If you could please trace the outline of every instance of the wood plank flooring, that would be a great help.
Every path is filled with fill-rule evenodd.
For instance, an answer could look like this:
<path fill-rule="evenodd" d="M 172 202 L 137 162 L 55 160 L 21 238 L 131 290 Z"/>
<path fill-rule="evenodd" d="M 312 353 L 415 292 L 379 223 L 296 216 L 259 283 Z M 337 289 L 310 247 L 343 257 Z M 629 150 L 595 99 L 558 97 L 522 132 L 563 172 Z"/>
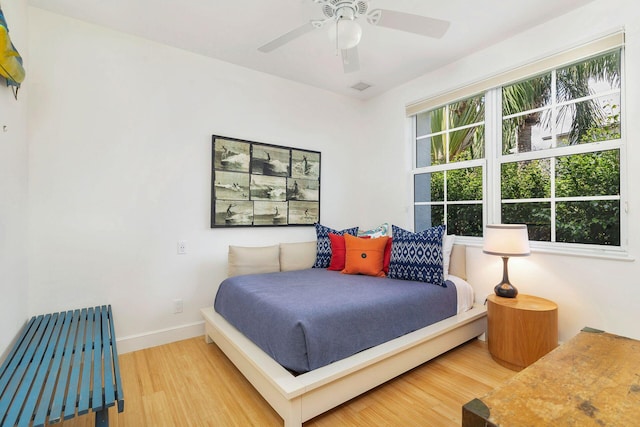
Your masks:
<path fill-rule="evenodd" d="M 120 361 L 125 397 L 125 411 L 119 415 L 113 407 L 110 411 L 110 427 L 170 426 L 283 426 L 283 421 L 214 344 L 206 344 L 203 336 L 121 355 Z M 475 397 L 480 397 L 516 374 L 492 361 L 484 341 L 473 340 L 330 411 L 304 423 L 304 427 L 365 426 L 461 426 L 461 406 Z M 94 426 L 94 415 L 90 414 L 62 422 L 63 427 Z"/>

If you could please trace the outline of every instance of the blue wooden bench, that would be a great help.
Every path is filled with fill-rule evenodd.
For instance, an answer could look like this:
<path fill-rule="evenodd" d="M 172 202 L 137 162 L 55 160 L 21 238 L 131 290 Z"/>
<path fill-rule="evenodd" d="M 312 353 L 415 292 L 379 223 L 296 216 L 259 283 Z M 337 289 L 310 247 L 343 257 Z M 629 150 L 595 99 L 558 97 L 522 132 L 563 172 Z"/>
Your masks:
<path fill-rule="evenodd" d="M 117 404 L 118 412 L 124 411 L 124 400 L 117 353 L 111 305 L 92 308 L 34 316 L 25 327 L 16 343 L 0 368 L 0 426 L 31 426 L 38 427 L 66 420 L 92 411 L 96 418 L 95 426 L 108 426 L 108 408 Z"/>

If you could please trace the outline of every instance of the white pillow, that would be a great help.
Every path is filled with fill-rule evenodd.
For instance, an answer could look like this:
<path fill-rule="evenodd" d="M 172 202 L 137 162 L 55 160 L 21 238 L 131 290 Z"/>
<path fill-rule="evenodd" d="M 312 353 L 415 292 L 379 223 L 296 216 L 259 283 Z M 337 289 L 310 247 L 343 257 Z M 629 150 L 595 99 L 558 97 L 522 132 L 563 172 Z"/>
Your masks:
<path fill-rule="evenodd" d="M 243 247 L 230 245 L 228 256 L 228 276 L 230 277 L 239 275 L 276 272 L 280 271 L 279 250 L 279 245 L 260 247 Z"/>
<path fill-rule="evenodd" d="M 457 312 L 458 314 L 466 311 L 472 308 L 475 300 L 474 291 L 471 285 L 463 279 L 453 274 L 449 274 L 449 280 L 455 284 L 457 295 Z"/>
<path fill-rule="evenodd" d="M 443 238 L 443 269 L 444 279 L 447 280 L 449 275 L 449 268 L 451 255 L 453 247 L 455 240 L 455 235 L 444 235 Z"/>
<path fill-rule="evenodd" d="M 309 241 L 311 242 L 288 243 L 280 243 L 280 267 L 281 271 L 288 271 L 312 268 L 315 262 L 317 249 L 316 241 Z"/>

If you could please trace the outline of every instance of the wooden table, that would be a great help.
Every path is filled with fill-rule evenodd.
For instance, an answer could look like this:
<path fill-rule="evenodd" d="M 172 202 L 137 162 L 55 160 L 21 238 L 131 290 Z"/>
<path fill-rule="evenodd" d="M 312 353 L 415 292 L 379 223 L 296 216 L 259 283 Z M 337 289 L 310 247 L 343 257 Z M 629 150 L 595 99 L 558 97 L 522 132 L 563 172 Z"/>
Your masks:
<path fill-rule="evenodd" d="M 488 348 L 494 360 L 500 364 L 510 369 L 519 371 L 530 365 L 558 346 L 558 312 L 557 305 L 549 300 L 529 295 L 520 294 L 515 298 L 505 298 L 492 294 L 487 298 L 488 340 Z"/>
<path fill-rule="evenodd" d="M 475 399 L 462 407 L 463 427 L 492 426 L 637 426 L 640 419 L 640 341 L 586 328 L 576 336 L 529 367 L 520 372 L 507 382 L 480 399 Z"/>

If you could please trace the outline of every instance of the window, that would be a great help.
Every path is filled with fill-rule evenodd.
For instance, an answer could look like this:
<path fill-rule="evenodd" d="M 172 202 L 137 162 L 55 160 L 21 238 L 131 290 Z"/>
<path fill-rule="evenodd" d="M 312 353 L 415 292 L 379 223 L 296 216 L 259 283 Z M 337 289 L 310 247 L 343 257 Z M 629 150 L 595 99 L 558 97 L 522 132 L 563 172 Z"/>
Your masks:
<path fill-rule="evenodd" d="M 483 174 L 485 146 L 485 116 L 484 95 L 469 98 L 417 115 L 415 120 L 416 130 L 416 161 L 414 177 L 415 227 L 417 231 L 439 224 L 446 224 L 449 234 L 476 236 L 482 236 L 483 224 Z"/>
<path fill-rule="evenodd" d="M 445 223 L 449 234 L 481 237 L 484 223 L 524 223 L 528 225 L 530 239 L 552 247 L 594 248 L 623 246 L 622 231 L 626 228 L 622 206 L 624 183 L 621 177 L 623 173 L 625 138 L 621 121 L 624 110 L 621 86 L 622 74 L 622 49 L 619 35 L 613 48 L 604 49 L 598 43 L 599 53 L 587 55 L 581 49 L 568 63 L 564 54 L 560 63 L 543 71 L 505 80 L 505 84 L 488 87 L 478 94 L 435 107 L 424 101 L 407 107 L 414 119 L 415 128 L 414 203 L 415 231 Z"/>
<path fill-rule="evenodd" d="M 620 246 L 621 219 L 620 214 L 620 166 L 621 134 L 620 49 L 511 85 L 502 87 L 502 152 L 500 157 L 501 219 L 503 223 L 527 223 L 531 240 L 572 243 Z"/>

